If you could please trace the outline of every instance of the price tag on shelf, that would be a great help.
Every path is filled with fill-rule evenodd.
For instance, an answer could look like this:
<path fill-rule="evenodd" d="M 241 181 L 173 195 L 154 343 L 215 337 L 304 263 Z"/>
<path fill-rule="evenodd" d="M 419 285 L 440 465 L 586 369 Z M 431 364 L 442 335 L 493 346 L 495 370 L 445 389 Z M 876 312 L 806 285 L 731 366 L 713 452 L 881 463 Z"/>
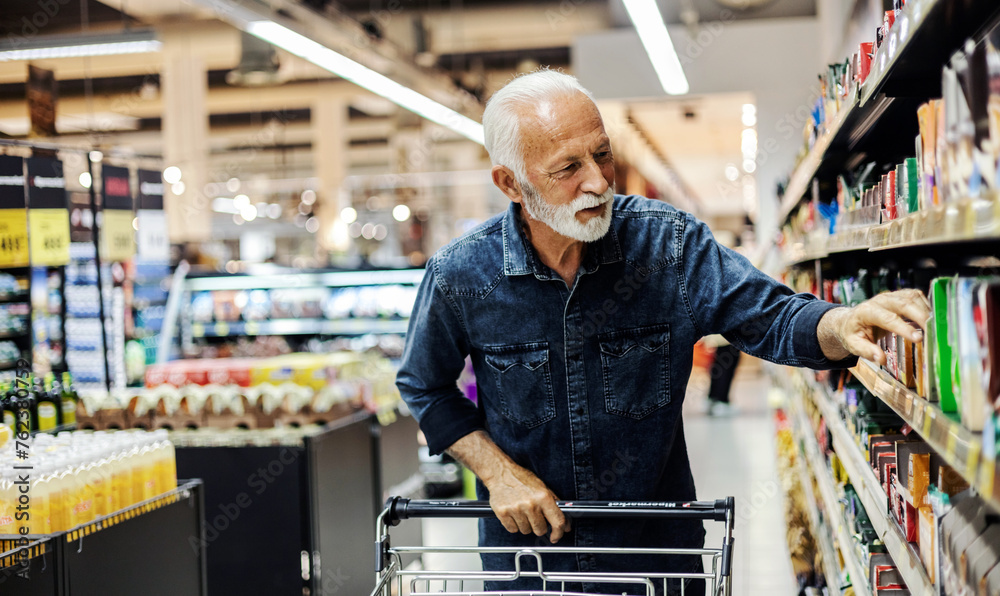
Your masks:
<path fill-rule="evenodd" d="M 247 321 L 245 325 L 245 335 L 258 335 L 260 332 L 260 324 L 256 321 Z"/>
<path fill-rule="evenodd" d="M 981 480 L 979 472 L 982 463 L 981 458 L 981 443 L 974 441 L 969 444 L 966 463 L 966 478 L 972 479 L 973 484 Z"/>
<path fill-rule="evenodd" d="M 205 333 L 204 325 L 200 323 L 193 323 L 191 326 L 192 335 L 195 337 L 204 337 Z"/>
<path fill-rule="evenodd" d="M 0 267 L 23 267 L 29 265 L 29 244 L 27 211 L 22 207 L 21 209 L 0 209 Z"/>
<path fill-rule="evenodd" d="M 923 426 L 921 434 L 925 437 L 925 439 L 930 437 L 932 425 L 936 415 L 935 411 L 931 408 L 927 408 L 925 411 L 925 414 L 923 422 Z"/>
<path fill-rule="evenodd" d="M 31 264 L 35 266 L 57 266 L 69 264 L 69 252 L 70 232 L 69 211 L 65 209 L 32 209 L 29 213 L 29 236 L 30 258 Z"/>
<path fill-rule="evenodd" d="M 214 328 L 214 332 L 216 336 L 223 337 L 229 335 L 229 324 L 220 321 L 215 324 Z"/>
<path fill-rule="evenodd" d="M 948 461 L 954 462 L 956 459 L 956 452 L 957 438 L 954 427 L 948 429 L 945 453 Z"/>
<path fill-rule="evenodd" d="M 112 209 L 103 210 L 102 219 L 102 258 L 108 261 L 115 262 L 128 261 L 135 253 L 135 231 L 133 227 L 133 215 L 131 211 Z"/>
<path fill-rule="evenodd" d="M 1000 501 L 1000 496 L 994 490 L 995 472 L 997 463 L 995 460 L 987 459 L 983 461 L 980 479 L 980 493 L 996 501 Z"/>

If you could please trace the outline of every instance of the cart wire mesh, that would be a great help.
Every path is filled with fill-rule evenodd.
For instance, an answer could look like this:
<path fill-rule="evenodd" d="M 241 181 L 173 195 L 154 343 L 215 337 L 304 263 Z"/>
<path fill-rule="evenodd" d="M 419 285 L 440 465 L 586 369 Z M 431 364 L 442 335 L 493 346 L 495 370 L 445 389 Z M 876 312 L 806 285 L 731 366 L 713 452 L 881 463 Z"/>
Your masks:
<path fill-rule="evenodd" d="M 616 596 L 615 592 L 593 592 L 601 586 L 629 586 L 629 592 L 655 596 L 662 594 L 695 595 L 696 591 L 687 589 L 688 583 L 696 579 L 704 580 L 707 594 L 713 596 L 730 596 L 733 543 L 734 497 L 712 501 L 681 502 L 559 502 L 560 509 L 570 518 L 683 518 L 716 521 L 726 524 L 721 548 L 683 549 L 679 548 L 550 547 L 390 546 L 389 528 L 407 519 L 430 518 L 488 517 L 494 515 L 487 502 L 478 501 L 412 500 L 391 496 L 376 522 L 376 584 L 371 596 L 602 596 Z M 542 557 L 549 554 L 575 555 L 588 554 L 622 557 L 641 555 L 681 555 L 701 557 L 706 563 L 704 572 L 570 572 L 545 570 Z M 513 569 L 500 571 L 429 570 L 404 568 L 403 558 L 428 554 L 504 554 L 513 556 Z M 525 578 L 538 578 L 541 582 L 541 590 L 485 590 L 478 587 L 481 582 L 491 582 L 494 586 Z M 586 593 L 569 587 L 582 584 L 594 585 Z"/>

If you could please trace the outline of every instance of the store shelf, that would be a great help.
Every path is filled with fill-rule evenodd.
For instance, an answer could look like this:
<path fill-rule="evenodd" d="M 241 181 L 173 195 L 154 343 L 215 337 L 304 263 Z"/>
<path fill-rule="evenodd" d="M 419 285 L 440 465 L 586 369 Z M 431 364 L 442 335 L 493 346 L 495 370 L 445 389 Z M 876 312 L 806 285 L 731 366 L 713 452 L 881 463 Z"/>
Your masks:
<path fill-rule="evenodd" d="M 51 546 L 48 540 L 34 540 L 23 546 L 18 546 L 18 540 L 14 539 L 0 539 L 0 570 L 5 570 L 19 566 L 20 561 L 37 558 L 50 552 Z"/>
<path fill-rule="evenodd" d="M 872 363 L 861 360 L 851 371 L 872 393 L 886 403 L 924 439 L 947 463 L 964 477 L 994 509 L 1000 512 L 1000 494 L 996 493 L 994 480 L 997 476 L 997 462 L 983 455 L 981 433 L 974 433 L 963 426 L 957 416 L 946 414 L 935 404 L 927 401 L 883 371 L 876 369 Z"/>
<path fill-rule="evenodd" d="M 792 174 L 779 210 L 779 221 L 784 222 L 803 197 L 817 172 L 828 169 L 828 156 L 834 152 L 841 163 L 879 123 L 890 110 L 895 113 L 913 108 L 914 112 L 906 121 L 916 122 L 914 100 L 940 96 L 940 68 L 968 37 L 983 29 L 984 25 L 995 21 L 1000 13 L 1000 3 L 983 0 L 957 5 L 949 0 L 910 0 L 890 29 L 890 33 L 875 53 L 869 75 L 863 85 L 845 100 L 826 133 L 821 136 Z M 879 144 L 896 144 L 897 138 L 881 138 Z M 898 137 L 898 132 L 886 125 L 891 133 Z"/>
<path fill-rule="evenodd" d="M 973 242 L 1000 242 L 1000 198 L 994 199 L 966 199 L 905 216 L 887 223 L 863 228 L 857 228 L 837 233 L 827 239 L 825 246 L 813 246 L 811 252 L 786 258 L 786 267 L 799 266 L 834 254 L 857 251 L 875 252 L 918 247 L 928 247 Z"/>
<path fill-rule="evenodd" d="M 146 513 L 159 509 L 177 502 L 191 498 L 195 486 L 202 484 L 202 480 L 189 480 L 180 485 L 175 489 L 105 516 L 100 517 L 90 522 L 75 527 L 69 530 L 45 536 L 39 535 L 28 535 L 35 539 L 49 537 L 64 538 L 66 542 L 72 542 L 81 538 L 112 527 Z M 13 539 L 12 535 L 0 535 L 0 544 Z"/>
<path fill-rule="evenodd" d="M 791 416 L 796 442 L 802 446 L 805 464 L 816 479 L 825 514 L 826 526 L 834 531 L 856 595 L 861 596 L 870 596 L 869 583 L 863 566 L 850 546 L 855 542 L 844 523 L 843 513 L 838 510 L 837 504 L 840 499 L 824 457 L 820 452 L 804 410 L 801 392 L 791 391 L 789 397 Z M 822 549 L 824 537 L 829 544 L 830 556 L 835 556 L 834 548 L 830 536 L 821 529 L 818 512 L 811 508 L 810 512 Z M 840 585 L 839 569 L 832 574 L 828 564 L 826 572 L 828 585 L 840 587 L 836 593 L 840 593 L 845 586 Z M 807 486 L 807 495 L 812 503 L 817 502 L 812 496 L 811 486 Z M 824 552 L 824 562 L 829 557 Z"/>
<path fill-rule="evenodd" d="M 801 200 L 828 151 L 837 137 L 846 131 L 848 120 L 856 116 L 858 100 L 856 91 L 852 91 L 850 95 L 844 101 L 840 109 L 826 133 L 819 137 L 816 142 L 802 162 L 798 165 L 790 178 L 780 208 L 778 222 L 784 222 L 790 213 Z"/>
<path fill-rule="evenodd" d="M 262 275 L 235 275 L 231 276 L 217 275 L 210 277 L 189 277 L 185 280 L 186 290 L 194 291 L 307 288 L 324 287 L 339 287 L 394 284 L 417 285 L 422 281 L 424 269 L 404 270 L 353 271 L 313 273 L 293 273 Z"/>
<path fill-rule="evenodd" d="M 834 448 L 863 504 L 872 524 L 898 569 L 901 576 L 912 594 L 932 594 L 933 587 L 916 549 L 907 542 L 896 522 L 888 514 L 888 500 L 872 470 L 865 459 L 835 407 L 823 388 L 806 380 L 815 389 L 811 392 L 815 403 L 822 413 L 832 437 Z M 796 373 L 805 377 L 800 371 Z"/>
<path fill-rule="evenodd" d="M 353 335 L 376 334 L 402 334 L 407 332 L 408 320 L 360 319 L 328 320 L 324 319 L 278 319 L 266 321 L 250 321 L 222 322 L 207 324 L 195 323 L 191 325 L 192 338 L 271 335 Z"/>
<path fill-rule="evenodd" d="M 1000 241 L 1000 200 L 965 199 L 909 215 L 869 229 L 868 240 L 869 246 L 872 251 L 972 241 Z"/>
<path fill-rule="evenodd" d="M 861 88 L 859 106 L 865 106 L 881 88 L 892 72 L 897 63 L 906 55 L 912 41 L 917 35 L 918 30 L 922 27 L 934 7 L 945 4 L 944 0 L 910 0 L 902 11 L 897 15 L 895 22 L 891 28 L 889 36 L 875 52 L 868 77 Z"/>
<path fill-rule="evenodd" d="M 6 303 L 27 302 L 29 294 L 27 290 L 21 290 L 23 291 L 11 292 L 0 292 L 0 303 Z"/>

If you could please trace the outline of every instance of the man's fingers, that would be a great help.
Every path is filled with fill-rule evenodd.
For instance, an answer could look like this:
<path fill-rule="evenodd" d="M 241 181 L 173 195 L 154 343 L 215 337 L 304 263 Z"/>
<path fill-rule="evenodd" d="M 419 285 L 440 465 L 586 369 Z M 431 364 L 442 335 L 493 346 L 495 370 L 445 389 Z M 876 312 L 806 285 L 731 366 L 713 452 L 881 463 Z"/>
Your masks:
<path fill-rule="evenodd" d="M 517 511 L 513 516 L 519 532 L 526 535 L 532 533 L 532 526 L 528 517 L 521 511 Z"/>
<path fill-rule="evenodd" d="M 926 329 L 926 323 L 931 315 L 930 303 L 921 291 L 910 289 L 880 295 L 882 306 L 919 325 L 922 329 Z"/>
<path fill-rule="evenodd" d="M 545 517 L 539 508 L 531 508 L 528 518 L 532 530 L 535 535 L 540 537 L 545 535 L 548 531 L 548 524 Z"/>
<path fill-rule="evenodd" d="M 881 305 L 874 303 L 869 303 L 868 308 L 858 312 L 861 325 L 873 325 L 892 333 L 900 335 L 912 341 L 919 341 L 923 338 L 920 330 L 914 328 L 897 313 Z"/>
<path fill-rule="evenodd" d="M 551 543 L 557 543 L 570 528 L 569 520 L 563 513 L 556 504 L 553 499 L 543 505 L 542 510 L 551 528 Z"/>
<path fill-rule="evenodd" d="M 865 338 L 857 335 L 852 335 L 847 341 L 846 348 L 852 353 L 862 358 L 868 359 L 880 365 L 886 364 L 886 357 L 883 351 L 874 343 Z"/>
<path fill-rule="evenodd" d="M 497 515 L 497 517 L 500 522 L 507 531 L 515 534 L 520 532 L 519 528 L 513 517 L 508 515 Z"/>

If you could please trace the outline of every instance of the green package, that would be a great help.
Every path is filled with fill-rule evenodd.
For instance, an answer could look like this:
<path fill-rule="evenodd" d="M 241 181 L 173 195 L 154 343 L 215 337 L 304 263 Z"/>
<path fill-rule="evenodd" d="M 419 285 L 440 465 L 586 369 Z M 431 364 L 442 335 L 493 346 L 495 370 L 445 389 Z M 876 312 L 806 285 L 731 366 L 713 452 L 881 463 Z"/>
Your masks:
<path fill-rule="evenodd" d="M 933 385 L 934 395 L 937 399 L 943 412 L 957 412 L 957 405 L 953 390 L 951 370 L 953 366 L 951 345 L 949 341 L 948 312 L 948 285 L 953 278 L 943 277 L 932 280 L 930 289 L 932 308 L 929 333 L 933 346 L 929 346 L 929 353 L 933 358 L 934 381 Z"/>

